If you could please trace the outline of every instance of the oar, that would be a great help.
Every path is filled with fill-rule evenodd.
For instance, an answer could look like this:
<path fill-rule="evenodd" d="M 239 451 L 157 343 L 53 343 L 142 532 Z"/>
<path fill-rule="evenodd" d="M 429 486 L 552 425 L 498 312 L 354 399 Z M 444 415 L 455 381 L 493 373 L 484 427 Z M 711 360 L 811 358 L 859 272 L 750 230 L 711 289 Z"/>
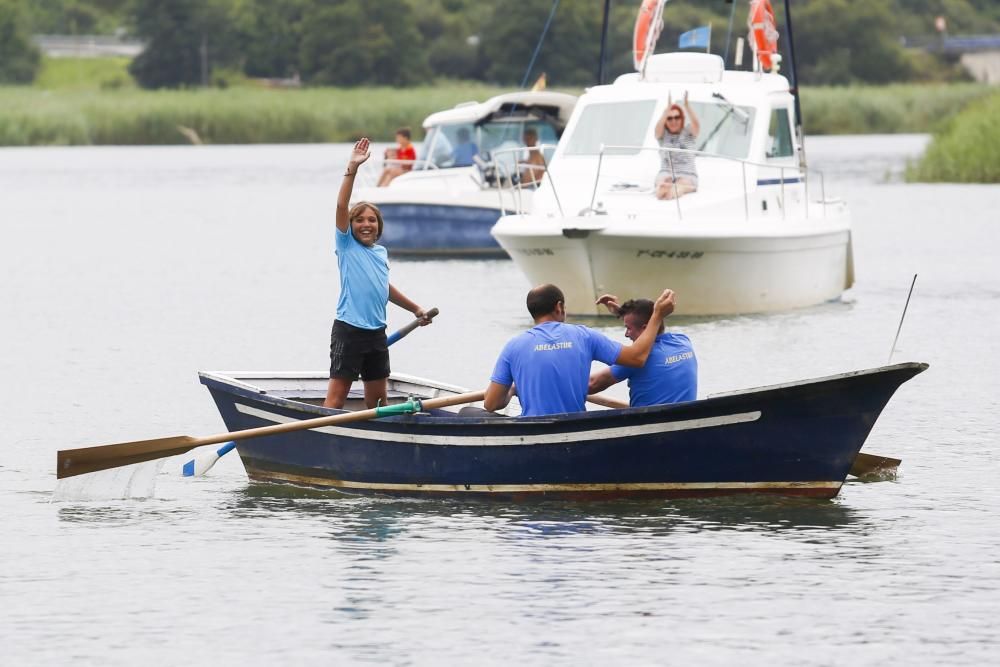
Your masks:
<path fill-rule="evenodd" d="M 58 451 L 57 456 L 57 479 L 148 461 L 180 454 L 196 447 L 226 442 L 369 420 L 387 416 L 413 413 L 450 406 L 476 402 L 484 399 L 485 392 L 481 391 L 425 400 L 410 399 L 406 402 L 367 410 L 254 428 L 204 437 L 194 437 L 186 435 Z"/>
<path fill-rule="evenodd" d="M 894 473 L 901 463 L 901 459 L 880 456 L 859 452 L 854 461 L 850 470 L 850 474 L 860 478 L 870 475 L 877 474 L 881 475 Z"/>
<path fill-rule="evenodd" d="M 631 407 L 628 403 L 615 399 L 603 396 L 604 395 L 599 394 L 588 395 L 586 400 L 591 403 L 614 409 L 625 409 Z"/>
<path fill-rule="evenodd" d="M 411 322 L 398 330 L 387 338 L 387 345 L 390 346 L 410 333 L 420 325 L 422 318 L 416 318 Z M 425 316 L 428 320 L 432 320 L 439 313 L 439 309 L 435 307 L 426 312 Z"/>
<path fill-rule="evenodd" d="M 208 472 L 222 456 L 233 450 L 236 446 L 235 442 L 230 442 L 217 449 L 205 452 L 185 462 L 181 469 L 182 476 L 187 477 L 201 476 Z M 420 325 L 421 318 L 417 318 L 387 337 L 387 347 L 392 345 L 410 333 Z M 426 319 L 432 319 L 439 314 L 439 309 L 435 307 L 425 313 Z"/>
<path fill-rule="evenodd" d="M 902 462 L 898 459 L 859 452 L 856 457 L 848 474 L 861 478 L 870 475 L 881 475 L 893 473 Z M 629 404 L 616 399 L 606 397 L 600 394 L 587 396 L 587 401 L 595 404 L 614 409 L 622 409 L 630 407 Z"/>

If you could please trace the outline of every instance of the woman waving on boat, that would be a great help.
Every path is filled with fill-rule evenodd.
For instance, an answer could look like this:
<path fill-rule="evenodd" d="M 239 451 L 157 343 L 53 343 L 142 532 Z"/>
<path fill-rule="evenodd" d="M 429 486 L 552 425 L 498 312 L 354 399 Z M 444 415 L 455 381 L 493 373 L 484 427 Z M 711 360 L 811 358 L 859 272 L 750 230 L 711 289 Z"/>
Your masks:
<path fill-rule="evenodd" d="M 385 332 L 387 303 L 391 302 L 409 311 L 421 320 L 421 326 L 431 323 L 424 309 L 408 298 L 390 283 L 386 248 L 376 243 L 382 235 L 384 224 L 382 214 L 376 206 L 368 202 L 358 202 L 351 206 L 350 199 L 357 170 L 370 156 L 369 139 L 363 138 L 354 145 L 338 195 L 336 214 L 336 252 L 340 277 L 340 292 L 330 346 L 331 369 L 325 407 L 342 408 L 353 381 L 360 375 L 364 385 L 365 404 L 370 409 L 387 402 L 387 379 L 390 373 L 387 338 Z"/>
<path fill-rule="evenodd" d="M 655 136 L 661 147 L 661 169 L 655 178 L 655 191 L 658 199 L 673 199 L 697 190 L 698 178 L 694 154 L 685 151 L 696 149 L 696 139 L 700 129 L 699 121 L 689 103 L 687 91 L 685 92 L 683 108 L 679 104 L 669 102 L 655 129 Z"/>

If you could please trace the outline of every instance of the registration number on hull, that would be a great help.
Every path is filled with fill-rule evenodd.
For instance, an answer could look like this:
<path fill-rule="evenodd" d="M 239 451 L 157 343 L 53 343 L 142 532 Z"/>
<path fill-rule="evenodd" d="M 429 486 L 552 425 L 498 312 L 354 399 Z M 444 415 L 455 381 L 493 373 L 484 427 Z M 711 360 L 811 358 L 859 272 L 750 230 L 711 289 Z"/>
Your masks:
<path fill-rule="evenodd" d="M 636 253 L 636 258 L 648 257 L 656 259 L 665 258 L 692 259 L 699 259 L 704 256 L 704 251 L 648 250 L 638 250 Z"/>

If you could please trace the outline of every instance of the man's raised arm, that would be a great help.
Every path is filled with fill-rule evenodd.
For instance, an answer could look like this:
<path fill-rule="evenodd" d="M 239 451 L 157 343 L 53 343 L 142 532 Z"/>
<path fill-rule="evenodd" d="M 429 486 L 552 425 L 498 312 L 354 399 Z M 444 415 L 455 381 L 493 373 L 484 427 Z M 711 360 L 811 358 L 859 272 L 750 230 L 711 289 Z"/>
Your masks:
<path fill-rule="evenodd" d="M 657 298 L 654 304 L 653 312 L 641 335 L 629 346 L 622 348 L 616 361 L 617 364 L 633 367 L 642 367 L 646 361 L 658 334 L 659 326 L 663 318 L 673 312 L 675 303 L 675 293 L 669 289 L 665 289 L 663 293 Z"/>

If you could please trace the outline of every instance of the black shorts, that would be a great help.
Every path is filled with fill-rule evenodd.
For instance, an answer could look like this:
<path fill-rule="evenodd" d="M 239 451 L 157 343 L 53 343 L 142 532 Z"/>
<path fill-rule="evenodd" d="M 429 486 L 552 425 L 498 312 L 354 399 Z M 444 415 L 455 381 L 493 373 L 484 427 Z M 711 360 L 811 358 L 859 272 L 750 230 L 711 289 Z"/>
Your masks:
<path fill-rule="evenodd" d="M 354 380 L 360 376 L 363 381 L 379 380 L 389 377 L 390 370 L 387 340 L 384 327 L 376 330 L 361 329 L 340 321 L 334 321 L 331 334 L 330 356 L 331 360 L 330 376 Z"/>

